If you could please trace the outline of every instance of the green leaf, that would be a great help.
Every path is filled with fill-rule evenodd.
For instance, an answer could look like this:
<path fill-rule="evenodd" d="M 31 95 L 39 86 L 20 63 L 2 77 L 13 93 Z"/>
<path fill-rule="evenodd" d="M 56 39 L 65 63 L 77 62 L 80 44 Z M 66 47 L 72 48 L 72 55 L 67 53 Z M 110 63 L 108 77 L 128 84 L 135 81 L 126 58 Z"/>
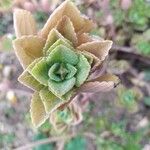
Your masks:
<path fill-rule="evenodd" d="M 45 55 L 48 49 L 49 51 L 49 49 L 57 40 L 62 39 L 64 41 L 65 41 L 71 45 L 71 42 L 63 37 L 56 29 L 52 29 L 49 34 L 44 48 L 43 47 L 43 52 Z"/>
<path fill-rule="evenodd" d="M 48 50 L 46 53 L 47 55 L 51 54 L 49 53 L 58 46 L 60 45 L 64 45 L 64 46 L 68 47 L 68 48 L 73 50 L 73 48 L 70 44 L 70 42 L 69 44 L 66 40 L 62 39 L 58 39 Z"/>
<path fill-rule="evenodd" d="M 47 113 L 49 114 L 50 113 L 53 111 L 63 103 L 63 101 L 50 92 L 47 88 L 45 88 L 40 91 L 40 96 L 44 105 L 46 112 Z"/>
<path fill-rule="evenodd" d="M 65 124 L 69 124 L 72 120 L 72 114 L 69 109 L 65 108 L 67 109 L 61 110 L 57 110 L 57 116 L 60 122 L 64 122 Z"/>
<path fill-rule="evenodd" d="M 76 75 L 77 69 L 75 67 L 69 64 L 66 64 L 66 68 L 67 68 L 69 73 L 67 75 L 65 78 L 66 79 L 72 79 L 70 78 L 74 77 L 75 73 Z"/>
<path fill-rule="evenodd" d="M 63 150 L 86 150 L 87 149 L 86 146 L 86 139 L 82 137 L 78 136 L 76 137 L 71 140 L 65 145 L 65 149 Z"/>
<path fill-rule="evenodd" d="M 42 124 L 38 130 L 41 132 L 46 133 L 50 131 L 52 127 L 52 126 L 49 121 L 50 120 L 46 120 L 45 123 Z"/>
<path fill-rule="evenodd" d="M 77 71 L 77 69 L 73 66 L 67 63 L 68 64 L 60 63 L 56 63 L 54 64 L 53 64 L 51 68 L 49 70 L 48 74 L 51 80 L 58 82 L 65 80 L 72 79 L 70 78 L 74 77 Z"/>
<path fill-rule="evenodd" d="M 30 72 L 32 76 L 42 84 L 46 86 L 48 85 L 48 80 L 49 78 L 48 73 L 49 67 L 44 57 L 43 59 L 39 60 L 31 70 Z"/>
<path fill-rule="evenodd" d="M 89 74 L 91 67 L 88 61 L 84 55 L 79 54 L 79 61 L 76 67 L 77 68 L 76 81 L 76 85 L 78 88 L 81 84 L 85 83 L 84 82 L 87 78 Z"/>
<path fill-rule="evenodd" d="M 25 70 L 19 77 L 18 79 L 19 81 L 20 82 L 26 86 L 32 89 L 37 91 L 41 90 L 44 86 L 37 81 L 32 75 Z"/>
<path fill-rule="evenodd" d="M 55 65 L 54 63 L 50 69 L 49 68 L 48 74 L 50 79 L 56 81 L 56 82 L 60 82 L 61 80 L 60 75 L 59 77 L 56 73 L 56 70 L 57 72 L 60 66 L 60 64 L 59 63 L 55 63 Z"/>
<path fill-rule="evenodd" d="M 60 45 L 58 46 L 54 49 L 52 51 L 48 57 L 47 60 L 48 64 L 51 65 L 55 63 L 68 63 L 74 65 L 76 65 L 78 62 L 78 57 L 76 53 L 72 50 L 63 45 Z"/>
<path fill-rule="evenodd" d="M 72 89 L 75 84 L 76 79 L 74 77 L 68 80 L 65 80 L 61 82 L 56 82 L 52 80 L 50 80 L 49 79 L 48 84 L 50 91 L 56 95 L 63 96 L 64 95 Z"/>
<path fill-rule="evenodd" d="M 36 147 L 32 149 L 34 150 L 54 150 L 55 149 L 53 144 L 44 144 L 42 145 L 36 146 Z M 34 135 L 34 141 L 39 141 L 43 139 L 48 138 L 44 133 L 36 133 L 38 134 Z"/>
<path fill-rule="evenodd" d="M 139 42 L 137 45 L 137 47 L 140 53 L 144 54 L 145 55 L 150 55 L 150 43 L 148 42 Z"/>

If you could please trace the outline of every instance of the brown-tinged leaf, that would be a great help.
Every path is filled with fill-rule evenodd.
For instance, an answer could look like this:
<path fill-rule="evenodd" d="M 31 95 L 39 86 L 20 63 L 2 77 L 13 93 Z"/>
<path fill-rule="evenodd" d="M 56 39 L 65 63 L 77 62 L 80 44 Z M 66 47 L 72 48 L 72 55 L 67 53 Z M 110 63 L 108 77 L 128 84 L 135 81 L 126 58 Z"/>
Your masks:
<path fill-rule="evenodd" d="M 115 84 L 116 85 L 120 82 L 120 78 L 119 80 L 118 76 L 111 74 L 108 73 L 104 75 L 97 78 L 93 80 L 90 81 L 100 81 L 100 82 L 104 81 L 109 82 L 109 81 L 113 81 Z"/>
<path fill-rule="evenodd" d="M 32 97 L 31 103 L 31 107 L 30 105 L 31 109 L 30 109 L 32 124 L 33 122 L 34 127 L 38 127 L 44 123 L 48 116 L 46 116 L 46 114 L 45 110 L 44 105 L 40 97 L 38 92 L 35 92 Z"/>
<path fill-rule="evenodd" d="M 100 77 L 90 81 L 90 82 L 85 83 L 79 90 L 79 92 L 84 92 L 82 93 L 87 92 L 92 93 L 101 92 L 105 92 L 109 91 L 115 87 L 120 81 L 118 77 L 114 75 L 109 74 L 105 74 L 107 75 L 104 75 Z"/>
<path fill-rule="evenodd" d="M 75 102 L 71 102 L 68 106 L 68 108 L 71 112 L 72 114 L 72 118 L 73 118 L 71 123 L 69 124 L 74 125 L 76 125 L 80 123 L 81 123 L 82 119 L 83 121 L 82 111 L 80 107 L 81 106 L 78 106 Z"/>
<path fill-rule="evenodd" d="M 59 107 L 60 107 L 60 105 L 64 104 L 64 101 L 60 99 L 50 92 L 47 88 L 43 88 L 40 92 L 40 96 L 43 102 L 46 112 L 47 113 L 49 114 Z"/>
<path fill-rule="evenodd" d="M 97 36 L 92 36 L 88 34 L 90 33 L 83 33 L 81 34 L 77 34 L 78 43 L 78 47 L 79 46 L 84 43 L 95 41 L 105 41 L 103 39 Z"/>
<path fill-rule="evenodd" d="M 60 39 L 65 42 L 70 44 L 71 46 L 71 42 L 63 37 L 58 31 L 59 30 L 53 29 L 49 32 L 49 33 L 48 37 L 46 41 L 46 43 L 43 50 L 43 53 L 46 54 L 47 50 L 59 39 Z"/>
<path fill-rule="evenodd" d="M 88 81 L 94 80 L 95 79 L 103 75 L 106 71 L 107 65 L 105 61 L 103 62 L 100 63 L 100 61 L 98 65 L 98 62 L 95 66 L 94 68 L 93 66 L 93 71 L 92 69 L 87 80 Z"/>
<path fill-rule="evenodd" d="M 43 54 L 42 55 L 42 50 L 44 46 L 45 42 L 45 40 L 43 40 L 43 39 L 36 36 L 24 36 L 21 38 L 19 38 L 13 41 L 13 46 L 16 54 L 20 62 L 23 67 L 24 68 L 25 68 L 32 62 L 37 58 L 41 57 Z"/>
<path fill-rule="evenodd" d="M 102 61 L 105 59 L 108 54 L 110 49 L 112 45 L 112 41 L 107 40 L 103 41 L 96 41 L 88 42 L 83 44 L 76 48 L 82 51 L 87 51 L 93 54 L 97 57 Z"/>
<path fill-rule="evenodd" d="M 82 34 L 78 34 L 77 36 L 78 42 L 78 46 L 84 43 L 91 42 L 93 41 L 91 37 L 88 33 L 84 33 Z"/>
<path fill-rule="evenodd" d="M 55 110 L 50 116 L 50 121 L 56 131 L 60 133 L 65 132 L 63 131 L 67 129 L 71 126 L 73 126 L 79 124 L 82 120 L 82 112 L 80 107 L 74 102 L 71 103 L 62 110 L 60 109 Z"/>
<path fill-rule="evenodd" d="M 14 25 L 15 31 L 17 38 L 25 35 L 36 35 L 37 33 L 36 27 L 36 23 L 31 13 L 28 11 L 20 9 L 16 9 L 14 12 Z"/>
<path fill-rule="evenodd" d="M 43 28 L 40 34 L 41 34 L 41 36 L 46 38 L 48 35 L 51 29 L 55 27 L 60 19 L 65 15 L 69 17 L 74 26 L 76 32 L 82 32 L 80 33 L 87 32 L 92 29 L 93 25 L 93 22 L 90 20 L 82 16 L 81 16 L 80 12 L 77 8 L 70 0 L 67 0 L 64 2 L 56 9 L 55 10 L 52 14 Z"/>
<path fill-rule="evenodd" d="M 56 28 L 65 38 L 69 40 L 75 45 L 77 44 L 77 37 L 75 32 L 74 27 L 69 17 L 65 16 L 63 16 L 63 17 L 58 23 L 56 27 Z"/>
<path fill-rule="evenodd" d="M 84 92 L 94 93 L 101 92 L 105 92 L 109 91 L 114 88 L 114 82 L 112 81 L 107 82 L 105 81 L 100 82 L 96 81 L 94 82 L 90 82 L 86 83 L 81 87 L 80 92 L 86 93 Z"/>
<path fill-rule="evenodd" d="M 43 85 L 38 82 L 30 73 L 27 73 L 29 72 L 25 70 L 19 77 L 18 79 L 19 81 L 20 82 L 24 85 L 32 89 L 32 90 L 39 91 L 43 88 Z"/>
<path fill-rule="evenodd" d="M 96 67 L 101 64 L 101 61 L 98 59 L 100 58 L 98 58 L 93 54 L 87 51 L 81 51 L 81 52 L 88 60 L 88 61 L 91 65 L 91 71 L 95 70 Z"/>

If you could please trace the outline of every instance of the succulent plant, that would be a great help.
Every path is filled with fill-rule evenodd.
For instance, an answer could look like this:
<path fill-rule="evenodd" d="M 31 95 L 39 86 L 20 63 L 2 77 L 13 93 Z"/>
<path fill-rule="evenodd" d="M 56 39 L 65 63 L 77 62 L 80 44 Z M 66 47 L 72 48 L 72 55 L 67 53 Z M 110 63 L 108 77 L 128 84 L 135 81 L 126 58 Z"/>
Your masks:
<path fill-rule="evenodd" d="M 126 109 L 130 112 L 136 112 L 138 109 L 138 100 L 140 100 L 143 96 L 140 90 L 136 87 L 128 88 L 128 89 L 125 87 L 121 85 L 120 86 L 117 90 L 117 96 L 118 98 L 116 100 L 116 104 L 121 107 Z"/>
<path fill-rule="evenodd" d="M 82 92 L 92 92 L 107 91 L 113 88 L 119 81 L 117 77 L 113 75 L 109 74 L 105 74 L 105 61 L 110 49 L 112 45 L 112 41 L 102 39 L 98 37 L 92 37 L 87 33 L 94 27 L 94 23 L 89 19 L 81 14 L 75 5 L 71 1 L 67 0 L 60 5 L 52 14 L 44 26 L 43 29 L 38 32 L 37 33 L 35 21 L 30 12 L 23 10 L 16 10 L 14 13 L 14 26 L 17 38 L 14 40 L 13 45 L 17 56 L 21 64 L 25 71 L 19 76 L 19 81 L 30 88 L 34 90 L 31 102 L 31 115 L 32 121 L 35 127 L 39 127 L 56 109 L 61 109 L 66 107 L 73 99 L 77 95 Z"/>
<path fill-rule="evenodd" d="M 62 110 L 56 109 L 58 110 L 55 110 L 52 114 L 51 112 L 50 118 L 50 122 L 53 126 L 55 130 L 56 131 L 60 133 L 61 133 L 67 130 L 70 126 L 74 126 L 78 124 L 82 121 L 82 112 L 80 107 L 74 102 L 71 103 Z"/>

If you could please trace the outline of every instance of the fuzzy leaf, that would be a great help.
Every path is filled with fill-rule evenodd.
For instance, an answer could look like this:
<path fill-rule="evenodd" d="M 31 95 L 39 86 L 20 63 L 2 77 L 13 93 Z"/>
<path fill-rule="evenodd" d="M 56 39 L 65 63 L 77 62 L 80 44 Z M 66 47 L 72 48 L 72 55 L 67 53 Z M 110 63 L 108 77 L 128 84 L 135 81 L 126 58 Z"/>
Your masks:
<path fill-rule="evenodd" d="M 97 57 L 93 54 L 87 51 L 80 51 L 80 53 L 84 55 L 87 59 L 89 63 L 91 66 L 91 71 L 95 69 L 96 67 L 100 65 L 102 61 L 100 61 L 98 57 Z"/>
<path fill-rule="evenodd" d="M 20 62 L 23 67 L 24 68 L 25 68 L 37 58 L 41 57 L 43 54 L 42 55 L 42 50 L 44 46 L 45 42 L 45 40 L 43 40 L 43 39 L 36 36 L 24 36 L 21 38 L 17 39 L 13 41 L 13 45 L 17 56 Z"/>
<path fill-rule="evenodd" d="M 52 112 L 62 104 L 64 103 L 64 102 L 53 94 L 46 88 L 42 89 L 40 92 L 40 96 L 43 102 L 46 112 L 47 114 L 48 112 L 48 114 Z"/>
<path fill-rule="evenodd" d="M 112 41 L 107 40 L 105 41 L 98 41 L 88 42 L 81 45 L 76 49 L 78 49 L 82 51 L 87 51 L 93 54 L 97 57 L 102 61 L 105 59 L 108 54 L 110 49 L 112 45 Z"/>
<path fill-rule="evenodd" d="M 101 92 L 105 92 L 109 91 L 115 87 L 119 82 L 119 78 L 117 76 L 109 74 L 105 74 L 107 75 L 100 76 L 99 78 L 93 80 L 93 82 L 91 79 L 91 81 L 84 84 L 84 85 L 80 87 L 79 92 L 87 92 L 92 93 Z"/>
<path fill-rule="evenodd" d="M 66 79 L 70 79 L 71 78 L 76 74 L 77 70 L 75 67 L 69 64 L 66 64 L 66 66 L 68 70 L 68 72 L 69 72 L 65 78 Z"/>
<path fill-rule="evenodd" d="M 63 37 L 56 29 L 52 29 L 49 33 L 47 38 L 46 43 L 44 47 L 43 52 L 45 54 L 46 54 L 48 49 L 49 51 L 50 52 L 49 48 L 58 40 L 60 39 L 66 43 L 70 44 L 71 45 L 73 44 L 68 40 Z"/>
<path fill-rule="evenodd" d="M 53 64 L 55 65 L 51 65 L 53 66 L 49 69 L 48 74 L 50 79 L 55 81 L 60 82 L 61 80 L 61 78 L 54 72 L 58 71 L 60 64 L 58 63 Z"/>
<path fill-rule="evenodd" d="M 18 9 L 16 9 L 14 13 L 14 25 L 16 36 L 19 37 L 26 35 L 35 35 L 37 33 L 36 28 L 36 24 L 34 19 L 32 15 L 29 11 Z"/>
<path fill-rule="evenodd" d="M 48 85 L 51 91 L 56 95 L 64 96 L 62 95 L 64 95 L 72 89 L 75 84 L 76 79 L 74 77 L 68 80 L 65 80 L 61 82 L 56 82 L 52 80 L 49 80 Z"/>
<path fill-rule="evenodd" d="M 81 108 L 75 103 L 73 102 L 69 104 L 63 109 L 56 109 L 50 116 L 50 121 L 51 123 L 54 127 L 56 131 L 61 132 L 65 129 L 69 127 L 70 126 L 76 125 L 80 123 L 82 120 L 82 113 Z"/>
<path fill-rule="evenodd" d="M 72 99 L 73 101 L 73 99 L 76 95 L 76 89 L 73 87 L 71 90 L 64 95 L 63 96 L 57 95 L 55 96 L 59 96 L 58 97 L 66 102 L 64 105 L 64 106 L 68 105 L 68 104 Z"/>
<path fill-rule="evenodd" d="M 78 34 L 77 36 L 78 42 L 78 46 L 80 46 L 82 44 L 94 41 L 104 41 L 101 37 L 94 35 L 92 36 L 88 33 L 81 33 L 83 34 Z"/>
<path fill-rule="evenodd" d="M 114 82 L 111 81 L 107 82 L 106 81 L 100 82 L 97 81 L 93 82 L 89 82 L 85 84 L 81 87 L 80 92 L 84 92 L 82 93 L 86 92 L 93 93 L 101 92 L 105 92 L 109 91 L 114 88 Z"/>
<path fill-rule="evenodd" d="M 39 92 L 35 92 L 32 97 L 31 104 L 31 110 L 30 108 L 31 118 L 32 122 L 35 127 L 38 127 L 44 123 L 47 118 L 45 110 L 44 105 L 38 93 Z"/>
<path fill-rule="evenodd" d="M 26 86 L 34 90 L 38 91 L 42 89 L 43 87 L 43 85 L 42 85 L 29 73 L 25 70 L 19 77 L 18 79 L 19 81 L 20 82 Z"/>
<path fill-rule="evenodd" d="M 59 63 L 57 62 L 64 63 L 68 63 L 74 65 L 76 65 L 78 61 L 78 57 L 76 53 L 65 46 L 61 45 L 58 46 L 53 50 L 52 51 L 48 57 L 47 60 L 48 64 Z"/>
<path fill-rule="evenodd" d="M 120 82 L 120 78 L 119 80 L 118 76 L 112 74 L 106 73 L 108 74 L 104 74 L 104 75 L 97 78 L 93 80 L 90 81 L 101 81 L 99 82 L 106 81 L 107 82 L 112 81 L 116 84 L 115 85 L 119 83 Z"/>
<path fill-rule="evenodd" d="M 78 42 L 78 46 L 84 43 L 91 42 L 93 41 L 91 36 L 87 33 L 82 33 L 84 34 L 78 34 L 77 36 Z"/>
<path fill-rule="evenodd" d="M 58 46 L 61 45 L 63 45 L 70 49 L 74 50 L 74 48 L 68 43 L 66 43 L 68 42 L 63 39 L 59 39 L 48 49 L 47 54 L 47 55 L 51 54 L 49 53 Z"/>
<path fill-rule="evenodd" d="M 45 38 L 48 36 L 49 32 L 50 31 L 55 27 L 60 19 L 64 16 L 68 16 L 73 24 L 74 27 L 76 32 L 81 32 L 81 33 L 91 30 L 93 26 L 93 22 L 92 21 L 88 19 L 83 17 L 80 13 L 80 12 L 77 8 L 70 0 L 67 0 L 64 2 L 56 9 L 55 10 L 51 15 L 41 32 L 42 37 L 46 37 Z"/>
<path fill-rule="evenodd" d="M 48 73 L 49 67 L 47 63 L 46 64 L 46 59 L 44 58 L 42 59 L 37 62 L 36 63 L 33 67 L 30 72 L 33 77 L 42 84 L 46 86 L 48 85 L 48 80 L 49 78 Z M 31 65 L 33 65 L 32 63 Z"/>
<path fill-rule="evenodd" d="M 77 37 L 75 32 L 74 27 L 70 19 L 68 18 L 70 17 L 64 16 L 58 23 L 56 28 L 65 38 L 69 40 L 75 45 L 77 44 Z"/>
<path fill-rule="evenodd" d="M 85 56 L 80 54 L 79 57 L 79 61 L 77 65 L 77 69 L 76 80 L 76 85 L 78 88 L 81 84 L 85 83 L 84 82 L 87 78 L 89 74 L 91 67 L 88 61 L 85 57 Z"/>

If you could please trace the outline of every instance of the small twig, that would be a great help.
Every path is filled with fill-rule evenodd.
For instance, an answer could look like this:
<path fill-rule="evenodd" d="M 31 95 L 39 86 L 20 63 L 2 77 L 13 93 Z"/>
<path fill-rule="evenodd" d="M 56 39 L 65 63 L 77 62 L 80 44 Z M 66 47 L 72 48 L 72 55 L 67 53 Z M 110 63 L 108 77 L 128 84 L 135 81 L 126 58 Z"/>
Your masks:
<path fill-rule="evenodd" d="M 67 140 L 63 140 L 58 143 L 59 144 L 57 150 L 64 150 L 65 142 Z"/>
<path fill-rule="evenodd" d="M 84 135 L 84 136 L 93 140 L 97 139 L 96 138 L 96 135 L 94 133 L 88 132 L 86 132 L 82 134 Z"/>
<path fill-rule="evenodd" d="M 131 47 L 127 47 L 114 45 L 112 48 L 114 51 L 110 51 L 110 53 L 118 52 L 117 53 L 117 57 L 120 59 L 124 59 L 128 61 L 130 60 L 130 61 L 134 62 L 133 64 L 137 67 L 141 66 L 142 64 L 143 68 L 149 68 L 150 64 L 150 58 L 149 56 L 145 56 L 137 53 L 134 51 L 136 51 L 135 49 Z"/>
<path fill-rule="evenodd" d="M 117 51 L 122 50 L 120 51 L 131 52 L 135 51 L 135 49 L 131 47 L 120 46 L 118 45 L 113 45 L 112 49 Z"/>
<path fill-rule="evenodd" d="M 54 137 L 48 138 L 41 140 L 31 143 L 28 144 L 24 146 L 22 146 L 18 148 L 14 149 L 15 150 L 28 150 L 37 146 L 46 144 L 59 141 L 61 142 L 59 148 L 59 150 L 63 150 L 65 143 L 65 141 L 74 137 L 77 136 L 77 133 L 73 134 L 63 137 L 65 136 L 58 137 Z M 93 140 L 94 140 L 96 139 L 96 135 L 90 132 L 86 132 L 82 134 L 84 135 L 82 136 L 84 136 Z"/>
<path fill-rule="evenodd" d="M 65 136 L 58 137 L 54 137 L 41 140 L 31 143 L 28 144 L 24 146 L 22 146 L 18 148 L 14 149 L 15 150 L 28 150 L 37 146 L 50 143 L 58 141 L 66 140 L 74 137 L 76 135 L 71 135 L 64 137 Z"/>

